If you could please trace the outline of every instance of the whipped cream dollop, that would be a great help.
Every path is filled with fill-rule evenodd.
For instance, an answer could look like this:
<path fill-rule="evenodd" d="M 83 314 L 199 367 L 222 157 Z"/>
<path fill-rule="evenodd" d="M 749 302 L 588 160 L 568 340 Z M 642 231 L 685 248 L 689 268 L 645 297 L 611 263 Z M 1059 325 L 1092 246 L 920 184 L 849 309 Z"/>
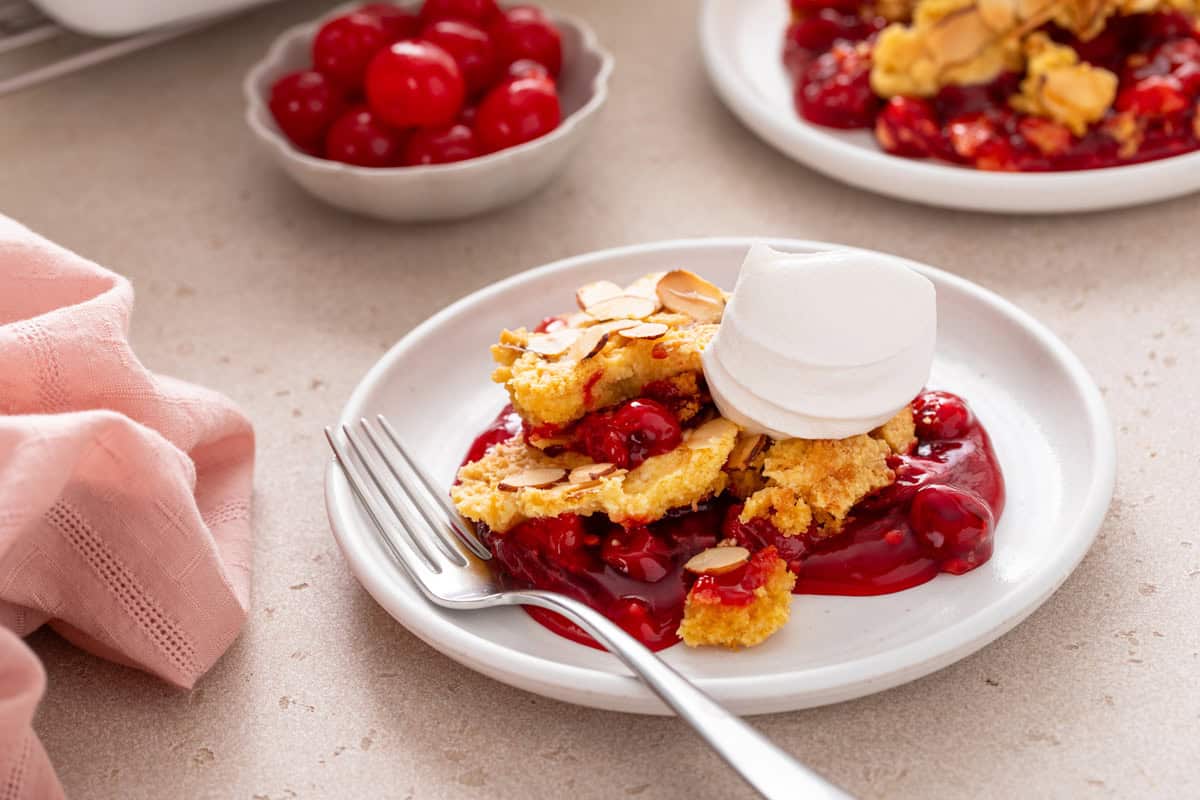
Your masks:
<path fill-rule="evenodd" d="M 865 433 L 888 421 L 918 394 L 929 378 L 937 328 L 935 291 L 932 283 L 897 259 L 861 251 L 841 250 L 803 254 L 783 253 L 758 243 L 749 249 L 717 333 L 702 355 L 705 377 L 720 414 L 746 429 L 776 438 L 837 439 Z"/>

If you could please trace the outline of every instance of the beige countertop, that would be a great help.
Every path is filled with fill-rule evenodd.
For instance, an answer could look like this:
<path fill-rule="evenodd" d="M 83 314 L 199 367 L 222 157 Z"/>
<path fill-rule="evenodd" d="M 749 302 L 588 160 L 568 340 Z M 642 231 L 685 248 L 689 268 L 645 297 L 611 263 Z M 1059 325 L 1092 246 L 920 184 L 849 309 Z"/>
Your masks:
<path fill-rule="evenodd" d="M 37 727 L 71 797 L 81 798 L 196 797 L 229 798 L 744 798 L 750 792 L 677 721 L 581 709 L 520 692 L 469 671 L 418 641 L 378 608 L 350 575 L 328 531 L 321 495 L 326 449 L 320 432 L 376 358 L 412 326 L 450 301 L 503 276 L 573 253 L 663 238 L 744 233 L 815 238 L 887 250 L 958 272 L 1009 297 L 1050 325 L 1082 358 L 1105 392 L 1117 427 L 1120 464 L 1116 500 L 1095 546 L 1065 586 L 1025 623 L 976 655 L 921 681 L 852 703 L 760 718 L 755 723 L 805 761 L 863 797 L 1179 797 L 1200 795 L 1200 495 L 1196 492 L 1200 359 L 1200 196 L 1119 212 L 1058 218 L 998 217 L 920 208 L 843 187 L 787 160 L 749 134 L 723 108 L 705 83 L 694 34 L 696 3 L 560 0 L 555 5 L 587 17 L 618 59 L 610 100 L 591 139 L 560 178 L 536 198 L 491 216 L 458 224 L 405 227 L 371 222 L 326 208 L 299 191 L 256 149 L 242 121 L 241 77 L 278 31 L 329 4 L 290 1 L 191 37 L 0 101 L 0 211 L 132 278 L 138 293 L 133 342 L 150 367 L 225 391 L 244 406 L 259 430 L 254 604 L 243 636 L 191 694 L 90 656 L 41 631 L 31 639 L 50 676 Z"/>

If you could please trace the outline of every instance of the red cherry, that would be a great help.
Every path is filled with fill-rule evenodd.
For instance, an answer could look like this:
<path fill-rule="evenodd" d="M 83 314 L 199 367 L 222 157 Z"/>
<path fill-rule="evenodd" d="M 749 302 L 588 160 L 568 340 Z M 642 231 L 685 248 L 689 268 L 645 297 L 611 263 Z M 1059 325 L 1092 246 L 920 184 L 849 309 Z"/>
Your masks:
<path fill-rule="evenodd" d="M 837 40 L 860 41 L 880 28 L 877 24 L 865 21 L 856 14 L 844 14 L 832 8 L 824 8 L 814 14 L 800 17 L 790 25 L 787 33 L 788 41 L 798 46 L 814 52 L 822 52 L 829 49 Z"/>
<path fill-rule="evenodd" d="M 592 566 L 593 556 L 584 549 L 587 537 L 582 521 L 577 515 L 570 513 L 551 518 L 534 518 L 525 521 L 511 532 L 526 549 L 538 552 L 550 563 L 569 572 L 584 572 Z"/>
<path fill-rule="evenodd" d="M 489 32 L 495 45 L 502 64 L 509 64 L 517 60 L 527 59 L 542 63 L 556 78 L 561 70 L 562 59 L 561 36 L 552 23 L 540 9 L 530 6 L 515 6 L 503 12 L 502 16 L 491 25 Z"/>
<path fill-rule="evenodd" d="M 601 558 L 606 564 L 636 580 L 648 582 L 658 582 L 668 573 L 671 563 L 671 548 L 668 543 L 657 537 L 647 527 L 637 527 L 627 530 L 616 528 L 604 540 L 601 549 Z"/>
<path fill-rule="evenodd" d="M 614 410 L 591 413 L 580 423 L 575 433 L 579 448 L 598 462 L 612 463 L 624 468 L 634 468 L 651 456 L 668 452 L 678 446 L 682 439 L 682 431 L 674 412 L 661 402 L 646 398 L 640 398 L 621 405 Z"/>
<path fill-rule="evenodd" d="M 1004 133 L 1002 129 L 1003 120 L 998 113 L 994 112 L 971 113 L 950 119 L 946 126 L 946 131 L 951 147 L 953 157 L 964 162 L 972 163 L 978 158 L 986 154 L 991 143 L 998 140 L 1003 141 Z"/>
<path fill-rule="evenodd" d="M 456 20 L 441 20 L 426 27 L 422 32 L 422 38 L 440 46 L 453 57 L 462 74 L 468 94 L 474 94 L 488 88 L 496 82 L 500 69 L 495 50 L 487 33 L 476 25 Z"/>
<path fill-rule="evenodd" d="M 946 392 L 930 391 L 922 393 L 913 404 L 914 421 L 918 438 L 923 441 L 956 439 L 965 435 L 973 421 L 972 412 L 960 398 Z"/>
<path fill-rule="evenodd" d="M 1073 141 L 1071 131 L 1062 124 L 1041 117 L 1029 116 L 1023 116 L 1018 121 L 1017 128 L 1023 139 L 1037 149 L 1041 154 L 1051 157 L 1062 155 L 1067 151 Z"/>
<path fill-rule="evenodd" d="M 1180 11 L 1168 11 L 1170 12 L 1139 15 L 1143 25 L 1143 37 L 1152 40 L 1162 40 L 1181 39 L 1189 37 L 1200 37 L 1200 31 L 1195 20 L 1187 14 Z"/>
<path fill-rule="evenodd" d="M 474 133 L 467 124 L 455 123 L 448 126 L 418 129 L 411 134 L 403 150 L 402 163 L 407 166 L 438 164 L 460 161 L 476 157 L 480 154 Z"/>
<path fill-rule="evenodd" d="M 390 3 L 371 3 L 358 8 L 357 13 L 373 17 L 378 20 L 383 27 L 389 43 L 416 36 L 419 27 L 418 16 Z"/>
<path fill-rule="evenodd" d="M 425 0 L 420 11 L 420 19 L 426 24 L 448 19 L 461 20 L 485 27 L 500 15 L 500 11 L 494 0 Z"/>
<path fill-rule="evenodd" d="M 318 147 L 325 132 L 344 110 L 345 101 L 339 87 L 323 74 L 312 70 L 291 73 L 281 78 L 272 86 L 269 105 L 272 114 L 283 133 L 295 144 L 302 149 L 312 151 Z"/>
<path fill-rule="evenodd" d="M 804 34 L 802 20 L 797 20 L 790 23 L 784 34 L 783 61 L 785 69 L 793 81 L 799 80 L 816 54 L 812 51 L 799 43 L 798 39 L 804 39 Z"/>
<path fill-rule="evenodd" d="M 1182 84 L 1174 75 L 1146 77 L 1119 92 L 1113 106 L 1119 112 L 1130 111 L 1140 116 L 1165 116 L 1182 110 L 1187 107 L 1188 103 Z"/>
<path fill-rule="evenodd" d="M 858 128 L 870 125 L 880 102 L 870 87 L 871 62 L 868 51 L 847 44 L 836 44 L 831 50 L 818 57 L 805 71 L 798 85 L 795 100 L 798 110 L 805 119 L 821 125 L 838 128 Z"/>
<path fill-rule="evenodd" d="M 528 59 L 520 59 L 509 64 L 507 70 L 507 76 L 512 79 L 533 78 L 539 78 L 553 81 L 553 77 L 544 65 L 539 62 Z"/>
<path fill-rule="evenodd" d="M 396 128 L 443 125 L 453 121 L 461 109 L 465 92 L 463 77 L 453 58 L 443 49 L 432 43 L 420 41 L 402 41 L 393 44 L 378 53 L 368 67 L 366 77 L 366 96 L 371 109 L 386 123 Z"/>
<path fill-rule="evenodd" d="M 612 415 L 608 413 L 596 413 L 588 416 L 580 424 L 576 431 L 578 446 L 598 463 L 612 463 L 622 467 L 630 466 L 629 454 L 626 444 L 625 436 L 611 424 Z"/>
<path fill-rule="evenodd" d="M 932 485 L 920 489 L 914 497 L 909 515 L 909 521 L 923 547 L 941 559 L 943 570 L 955 574 L 962 574 L 987 561 L 992 552 L 995 521 L 991 508 L 975 493 L 949 486 Z"/>
<path fill-rule="evenodd" d="M 560 315 L 544 317 L 541 321 L 534 329 L 534 332 L 539 333 L 551 332 L 568 327 L 567 321 Z M 557 426 L 551 424 L 546 426 L 546 436 L 549 437 L 556 435 L 559 431 Z M 464 121 L 464 124 L 470 124 Z"/>
<path fill-rule="evenodd" d="M 353 108 L 337 120 L 328 131 L 325 142 L 325 155 L 328 159 L 365 167 L 391 167 L 399 165 L 404 139 L 403 135 L 383 125 L 364 104 Z"/>
<path fill-rule="evenodd" d="M 787 30 L 787 40 L 796 46 L 814 52 L 822 52 L 828 49 L 838 37 L 839 27 L 836 21 L 825 14 L 826 9 L 814 16 L 805 16 L 794 21 Z"/>
<path fill-rule="evenodd" d="M 930 103 L 919 98 L 893 97 L 876 118 L 875 127 L 876 139 L 886 152 L 908 157 L 921 158 L 939 154 L 944 149 L 942 132 Z"/>
<path fill-rule="evenodd" d="M 367 14 L 353 13 L 329 21 L 320 28 L 313 42 L 312 55 L 314 68 L 348 88 L 361 87 L 365 70 L 372 57 L 388 44 L 389 38 L 380 19 Z"/>
<path fill-rule="evenodd" d="M 514 146 L 542 136 L 558 127 L 561 111 L 553 82 L 537 79 L 521 79 L 503 83 L 491 90 L 480 104 L 475 125 L 476 133 L 484 150 L 490 152 Z"/>
<path fill-rule="evenodd" d="M 1170 75 L 1178 79 L 1184 94 L 1193 99 L 1200 93 L 1200 42 L 1194 39 L 1175 39 L 1163 43 L 1151 52 L 1146 63 L 1127 71 L 1121 78 L 1122 86 L 1156 75 Z"/>
<path fill-rule="evenodd" d="M 474 105 L 467 105 L 462 108 L 458 117 L 458 121 L 465 125 L 469 126 L 473 128 L 478 114 L 478 106 Z"/>
<path fill-rule="evenodd" d="M 1020 171 L 1022 167 L 1016 147 L 1009 139 L 995 138 L 981 144 L 976 154 L 974 165 L 979 169 L 991 171 Z"/>
<path fill-rule="evenodd" d="M 933 104 L 939 118 L 946 120 L 1007 105 L 1008 98 L 1018 91 L 1022 76 L 1014 72 L 1004 72 L 988 83 L 961 85 L 950 85 L 943 87 L 933 99 Z"/>
<path fill-rule="evenodd" d="M 1120 66 L 1124 58 L 1124 41 L 1128 38 L 1120 24 L 1110 24 L 1102 31 L 1086 42 L 1073 36 L 1068 43 L 1076 52 L 1081 60 L 1099 66 L 1111 69 Z"/>
<path fill-rule="evenodd" d="M 613 418 L 613 426 L 626 437 L 627 448 L 634 463 L 640 463 L 648 457 L 668 452 L 678 446 L 682 438 L 682 430 L 674 413 L 662 403 L 647 399 L 637 399 L 628 402 L 619 408 Z"/>

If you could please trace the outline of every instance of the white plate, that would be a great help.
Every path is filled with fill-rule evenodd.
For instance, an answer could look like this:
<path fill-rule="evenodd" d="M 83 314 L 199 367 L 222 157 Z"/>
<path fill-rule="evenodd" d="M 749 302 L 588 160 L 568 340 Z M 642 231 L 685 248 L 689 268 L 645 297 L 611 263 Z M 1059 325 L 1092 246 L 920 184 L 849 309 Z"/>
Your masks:
<path fill-rule="evenodd" d="M 700 17 L 701 46 L 709 77 L 726 105 L 756 134 L 787 155 L 831 177 L 869 191 L 926 204 L 963 209 L 1012 213 L 1064 213 L 1130 206 L 1180 196 L 1200 189 L 1200 151 L 1134 166 L 1058 173 L 991 173 L 958 166 L 892 156 L 882 152 L 869 131 L 843 132 L 810 124 L 800 118 L 793 108 L 791 83 L 781 63 L 782 41 L 789 13 L 787 0 L 705 0 Z"/>
<path fill-rule="evenodd" d="M 738 713 L 776 712 L 820 705 L 876 692 L 933 672 L 973 652 L 1009 630 L 1039 606 L 1071 572 L 1091 544 L 1112 496 L 1115 466 L 1113 437 L 1104 404 L 1093 381 L 1060 340 L 1021 310 L 980 287 L 948 273 L 909 262 L 933 281 L 938 291 L 939 339 L 931 386 L 952 390 L 966 397 L 989 430 L 1007 480 L 1008 503 L 997 529 L 992 561 L 964 576 L 941 575 L 927 584 L 896 594 L 870 598 L 799 596 L 793 599 L 793 620 L 764 645 L 741 652 L 673 646 L 664 658 Z M 682 265 L 730 288 L 751 239 L 730 238 L 663 242 L 591 253 L 516 275 L 456 302 L 410 332 L 370 370 L 348 401 L 341 422 L 380 412 L 388 414 L 409 446 L 447 486 L 470 442 L 506 401 L 502 389 L 488 380 L 492 364 L 487 350 L 501 328 L 530 323 L 572 306 L 575 287 L 601 278 L 624 282 L 651 271 Z M 614 657 L 555 636 L 515 608 L 453 613 L 427 604 L 378 543 L 340 473 L 331 464 L 326 481 L 327 506 L 333 531 L 353 571 L 373 597 L 409 630 L 445 654 L 478 671 L 519 688 L 574 703 L 622 711 L 659 714 L 667 711 Z M 791 240 L 767 240 L 784 250 L 826 249 L 832 245 Z"/>

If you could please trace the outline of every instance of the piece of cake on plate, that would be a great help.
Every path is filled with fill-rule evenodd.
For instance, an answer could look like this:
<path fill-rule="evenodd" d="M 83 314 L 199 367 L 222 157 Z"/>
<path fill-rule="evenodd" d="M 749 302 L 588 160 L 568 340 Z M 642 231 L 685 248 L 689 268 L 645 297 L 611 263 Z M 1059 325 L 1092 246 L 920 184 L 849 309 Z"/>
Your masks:
<path fill-rule="evenodd" d="M 578 288 L 575 310 L 549 316 L 533 329 L 504 330 L 493 347 L 494 381 L 504 386 L 512 403 L 477 443 L 451 491 L 454 502 L 495 555 L 492 563 L 509 585 L 561 591 L 595 607 L 654 649 L 676 643 L 743 648 L 761 643 L 787 622 L 793 589 L 861 594 L 893 591 L 987 559 L 994 520 L 1003 504 L 1003 483 L 983 430 L 960 399 L 923 390 L 931 360 L 935 325 L 932 284 L 897 261 L 853 251 L 798 256 L 754 248 L 731 295 L 684 268 L 651 273 L 627 285 L 598 280 Z M 560 618 L 534 611 L 537 620 L 580 642 L 587 637 Z M 919 493 L 926 493 L 917 525 L 908 513 Z M 949 489 L 976 497 L 955 505 Z M 904 324 L 894 325 L 896 307 L 905 309 Z"/>

